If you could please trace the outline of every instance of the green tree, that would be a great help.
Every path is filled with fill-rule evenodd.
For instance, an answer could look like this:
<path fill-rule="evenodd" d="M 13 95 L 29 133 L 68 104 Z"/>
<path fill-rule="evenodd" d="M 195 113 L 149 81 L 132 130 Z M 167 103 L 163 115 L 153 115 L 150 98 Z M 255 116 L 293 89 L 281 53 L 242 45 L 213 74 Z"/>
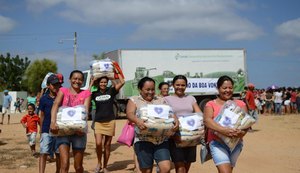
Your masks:
<path fill-rule="evenodd" d="M 22 81 L 23 78 L 26 70 L 28 66 L 29 66 L 31 62 L 27 57 L 23 58 L 20 58 L 17 54 L 16 57 L 11 57 L 10 53 L 7 53 L 5 58 L 5 56 L 1 54 L 0 57 L 0 90 L 9 89 L 9 90 L 18 91 L 26 89 L 23 84 Z"/>
<path fill-rule="evenodd" d="M 25 75 L 26 73 L 26 77 L 24 81 L 27 85 L 28 89 L 29 92 L 33 92 L 36 93 L 40 91 L 41 91 L 41 84 L 44 78 L 48 72 L 56 73 L 57 71 L 57 66 L 56 62 L 53 61 L 48 59 L 43 59 L 41 60 L 35 60 L 27 69 Z"/>

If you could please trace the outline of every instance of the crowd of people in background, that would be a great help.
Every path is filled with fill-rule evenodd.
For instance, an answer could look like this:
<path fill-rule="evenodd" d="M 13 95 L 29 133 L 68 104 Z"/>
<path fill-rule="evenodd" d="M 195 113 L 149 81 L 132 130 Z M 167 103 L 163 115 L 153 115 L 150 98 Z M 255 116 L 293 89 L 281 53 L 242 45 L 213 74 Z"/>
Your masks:
<path fill-rule="evenodd" d="M 259 89 L 255 89 L 253 90 L 255 101 L 256 109 L 259 114 L 270 115 L 278 115 L 295 114 L 299 114 L 300 112 L 300 87 L 298 88 L 286 87 L 277 87 L 275 88 Z M 241 99 L 245 101 L 245 95 L 249 87 L 247 86 L 241 94 Z"/>
<path fill-rule="evenodd" d="M 254 93 L 256 109 L 258 114 L 271 115 L 299 114 L 300 112 L 300 87 L 296 88 L 288 87 L 280 87 L 276 88 L 271 88 L 263 89 L 253 88 L 253 93 Z M 26 99 L 17 97 L 15 102 L 13 103 L 15 108 L 14 111 L 16 113 L 21 113 L 27 111 L 27 106 L 30 102 L 36 106 L 36 113 L 38 114 L 39 101 L 41 96 L 41 91 L 36 94 L 31 91 Z M 168 96 L 169 84 L 166 82 L 161 82 L 158 88 L 161 92 L 157 96 Z M 245 100 L 246 93 L 249 88 L 247 85 L 241 93 L 240 97 L 244 102 Z"/>

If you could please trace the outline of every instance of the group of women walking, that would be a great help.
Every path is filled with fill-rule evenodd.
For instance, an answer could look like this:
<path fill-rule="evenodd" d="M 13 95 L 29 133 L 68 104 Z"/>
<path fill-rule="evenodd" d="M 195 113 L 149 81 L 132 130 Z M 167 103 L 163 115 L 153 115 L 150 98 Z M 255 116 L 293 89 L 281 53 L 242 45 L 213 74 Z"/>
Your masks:
<path fill-rule="evenodd" d="M 228 137 L 235 137 L 242 138 L 247 132 L 247 130 L 241 130 L 222 126 L 215 122 L 214 119 L 220 112 L 222 107 L 227 100 L 232 100 L 234 84 L 233 80 L 227 76 L 221 76 L 217 82 L 218 96 L 217 98 L 208 102 L 205 107 L 204 112 L 204 119 L 205 125 L 208 129 L 208 142 L 213 160 L 217 168 L 219 173 L 230 173 L 235 165 L 238 157 L 242 150 L 243 144 L 241 139 L 233 151 L 214 133 L 216 132 Z M 182 75 L 178 75 L 173 78 L 172 84 L 174 89 L 174 94 L 161 97 L 155 96 L 155 81 L 149 77 L 145 77 L 140 80 L 138 84 L 140 95 L 131 97 L 127 106 L 127 116 L 128 120 L 135 124 L 138 128 L 142 130 L 146 128 L 144 121 L 138 118 L 136 112 L 141 106 L 149 104 L 166 104 L 172 107 L 175 115 L 175 122 L 174 131 L 178 131 L 178 117 L 191 113 L 201 112 L 196 100 L 194 97 L 185 93 L 188 82 L 186 77 Z M 171 161 L 174 163 L 176 172 L 179 173 L 185 173 L 189 172 L 191 164 L 196 161 L 196 146 L 179 148 L 175 146 L 176 138 L 172 138 L 158 145 L 153 144 L 150 142 L 141 141 L 135 137 L 134 142 L 134 150 L 138 160 L 139 168 L 138 172 L 148 173 L 152 172 L 153 164 L 153 160 L 155 160 L 158 166 L 158 171 L 161 173 L 170 172 L 171 166 Z M 235 100 L 237 105 L 247 112 L 246 104 L 243 101 Z M 163 87 L 159 86 L 160 90 Z"/>
<path fill-rule="evenodd" d="M 56 113 L 60 106 L 69 106 L 84 105 L 88 111 L 91 100 L 95 100 L 96 110 L 93 127 L 96 146 L 96 150 L 98 161 L 95 167 L 95 173 L 101 172 L 108 173 L 107 167 L 110 155 L 110 148 L 112 139 L 115 134 L 115 116 L 113 110 L 113 105 L 114 99 L 125 82 L 122 76 L 117 72 L 118 80 L 111 79 L 107 77 L 102 77 L 92 80 L 91 84 L 97 86 L 97 90 L 91 93 L 90 91 L 80 89 L 81 85 L 84 81 L 82 72 L 78 71 L 73 71 L 70 75 L 70 88 L 61 88 L 58 93 L 53 105 L 51 117 L 51 126 L 50 128 L 53 133 L 57 132 L 58 128 L 56 121 L 57 116 Z M 138 128 L 142 130 L 147 128 L 144 121 L 137 116 L 137 112 L 140 107 L 151 104 L 165 104 L 170 106 L 174 112 L 174 126 L 172 130 L 175 132 L 179 130 L 179 123 L 178 118 L 187 114 L 201 112 L 196 100 L 193 96 L 186 94 L 186 90 L 188 82 L 186 77 L 182 75 L 178 75 L 173 78 L 172 85 L 174 89 L 174 94 L 168 96 L 169 83 L 160 84 L 160 89 L 166 87 L 165 92 L 161 92 L 161 95 L 155 95 L 155 80 L 149 77 L 142 78 L 138 83 L 139 95 L 133 96 L 128 100 L 126 112 L 127 118 L 131 122 Z M 234 84 L 232 79 L 227 76 L 221 76 L 217 83 L 217 88 L 219 93 L 217 98 L 207 103 L 204 109 L 204 121 L 205 125 L 208 129 L 208 141 L 213 160 L 217 168 L 219 173 L 230 173 L 235 165 L 243 146 L 242 139 L 232 152 L 214 132 L 217 132 L 228 137 L 237 137 L 241 138 L 246 134 L 246 130 L 239 130 L 234 128 L 222 127 L 213 120 L 220 112 L 221 108 L 227 100 L 232 100 Z M 157 171 L 161 173 L 168 173 L 171 169 L 171 162 L 174 162 L 176 173 L 185 173 L 189 172 L 191 164 L 196 161 L 196 146 L 179 148 L 175 144 L 177 138 L 171 138 L 159 144 L 154 144 L 150 142 L 142 141 L 136 137 L 133 142 L 134 153 L 137 159 L 136 167 L 138 172 L 148 173 L 152 172 L 154 161 L 157 163 L 158 167 Z M 69 156 L 70 147 L 72 147 L 74 159 L 74 167 L 77 173 L 83 173 L 83 156 L 86 145 L 87 137 L 85 133 L 77 133 L 70 136 L 61 136 L 57 137 L 56 145 L 59 150 L 60 156 L 61 173 L 68 172 L 70 163 Z M 240 100 L 235 102 L 247 112 L 245 104 Z M 113 81 L 111 87 L 107 87 L 109 80 Z"/>

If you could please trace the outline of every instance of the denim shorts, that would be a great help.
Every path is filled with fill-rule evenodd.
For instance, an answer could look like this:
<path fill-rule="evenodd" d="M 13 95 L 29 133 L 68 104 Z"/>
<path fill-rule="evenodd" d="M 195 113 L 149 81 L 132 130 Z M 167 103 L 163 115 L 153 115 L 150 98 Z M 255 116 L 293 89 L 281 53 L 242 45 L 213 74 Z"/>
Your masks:
<path fill-rule="evenodd" d="M 52 136 L 48 133 L 43 133 L 41 134 L 40 143 L 40 153 L 43 154 L 53 154 L 55 150 L 56 137 Z M 55 152 L 58 153 L 58 150 Z"/>
<path fill-rule="evenodd" d="M 33 133 L 28 133 L 27 136 L 28 142 L 30 146 L 32 146 L 36 144 L 36 137 L 37 133 L 35 132 L 31 132 Z"/>
<path fill-rule="evenodd" d="M 231 164 L 232 167 L 234 167 L 236 163 L 237 159 L 241 152 L 243 147 L 243 141 L 239 142 L 233 151 L 230 151 L 229 147 L 225 144 L 214 140 L 215 141 L 211 141 L 209 145 L 210 147 L 212 157 L 214 162 L 216 166 L 227 163 Z"/>
<path fill-rule="evenodd" d="M 157 145 L 152 144 L 154 143 L 143 141 L 139 141 L 134 144 L 134 148 L 135 152 L 136 153 L 140 168 L 146 169 L 148 168 L 152 168 L 153 166 L 153 160 L 155 160 L 157 164 L 161 161 L 168 160 L 170 160 L 169 144 L 168 141 L 162 142 L 164 143 Z"/>
<path fill-rule="evenodd" d="M 70 147 L 72 146 L 72 149 L 75 150 L 85 150 L 87 141 L 87 134 L 81 135 L 74 134 L 76 135 L 62 136 L 58 136 L 56 137 L 56 141 L 55 148 L 59 148 L 60 145 L 66 145 Z"/>
<path fill-rule="evenodd" d="M 265 107 L 267 108 L 265 109 L 271 109 L 273 104 L 273 102 L 271 101 L 266 101 Z"/>

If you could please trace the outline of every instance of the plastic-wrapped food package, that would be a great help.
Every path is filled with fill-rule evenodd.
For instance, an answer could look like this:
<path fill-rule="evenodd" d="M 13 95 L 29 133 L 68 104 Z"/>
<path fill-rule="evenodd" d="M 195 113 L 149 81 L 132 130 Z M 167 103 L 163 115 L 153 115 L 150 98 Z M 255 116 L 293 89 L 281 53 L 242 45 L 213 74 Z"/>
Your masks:
<path fill-rule="evenodd" d="M 52 133 L 53 136 L 61 136 L 72 135 L 76 133 L 76 132 L 87 133 L 88 128 L 87 119 L 86 121 L 87 115 L 87 113 L 84 105 L 77 105 L 79 106 L 71 107 L 65 107 L 63 106 L 59 108 L 57 115 L 57 121 L 58 129 L 59 129 L 57 134 L 54 134 Z"/>
<path fill-rule="evenodd" d="M 109 78 L 114 78 L 114 67 L 112 61 L 108 58 L 101 60 L 94 60 L 90 62 L 90 66 L 91 74 L 97 79 L 101 77 L 105 76 Z"/>
<path fill-rule="evenodd" d="M 178 119 L 180 123 L 179 130 L 175 135 L 177 139 L 179 138 L 178 142 L 176 139 L 176 146 L 179 147 L 186 147 L 195 146 L 199 144 L 200 144 L 200 142 L 204 137 L 204 131 L 203 114 L 199 112 L 200 113 L 195 113 L 188 115 L 180 116 Z"/>
<path fill-rule="evenodd" d="M 224 105 L 220 113 L 214 120 L 219 124 L 224 127 L 228 127 L 235 128 L 243 130 L 243 129 L 247 129 L 253 125 L 256 121 L 253 117 L 248 114 L 232 100 L 228 100 Z M 223 135 L 216 132 L 215 133 L 216 135 L 221 138 L 228 147 L 232 150 L 233 150 L 241 139 L 240 138 L 228 137 Z"/>
<path fill-rule="evenodd" d="M 50 75 L 55 74 L 51 72 L 48 72 L 44 78 L 41 84 L 41 88 L 43 89 L 47 87 L 47 80 Z"/>
<path fill-rule="evenodd" d="M 141 107 L 138 111 L 137 109 L 137 114 L 138 118 L 143 119 L 147 128 L 148 129 L 142 130 L 141 130 L 136 126 L 135 125 L 135 130 L 137 138 L 142 141 L 146 141 L 151 142 L 154 144 L 159 144 L 163 142 L 171 136 L 175 134 L 174 133 L 172 129 L 174 128 L 174 124 L 173 111 L 171 107 L 167 105 L 148 105 L 143 107 Z"/>

